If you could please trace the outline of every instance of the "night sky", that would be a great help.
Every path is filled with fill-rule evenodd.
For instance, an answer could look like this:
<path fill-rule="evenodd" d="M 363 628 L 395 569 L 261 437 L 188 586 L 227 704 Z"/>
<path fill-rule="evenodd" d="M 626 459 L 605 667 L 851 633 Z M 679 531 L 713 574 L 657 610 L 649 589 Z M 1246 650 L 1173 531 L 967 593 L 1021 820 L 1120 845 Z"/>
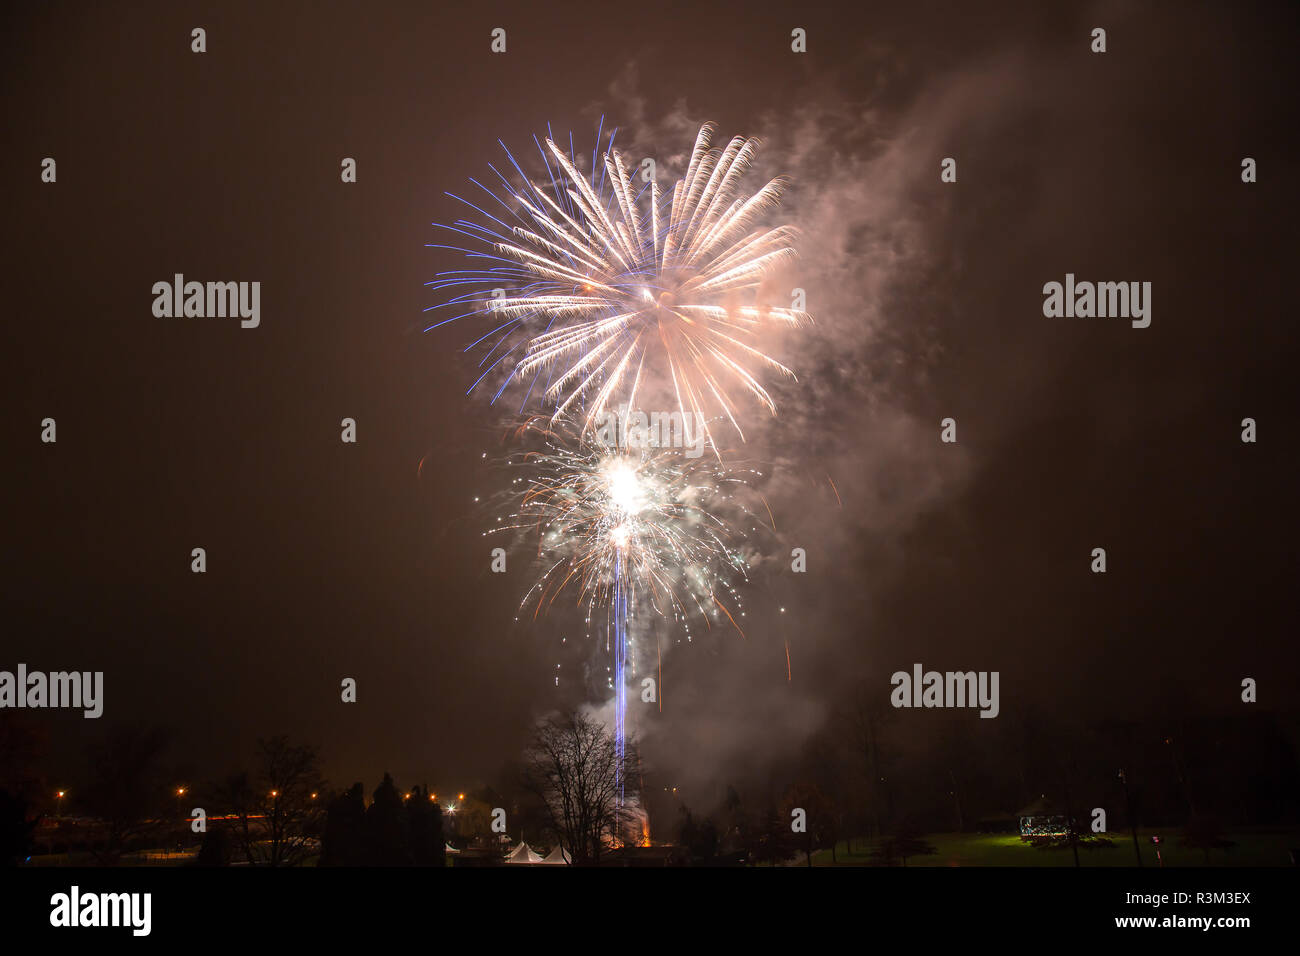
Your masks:
<path fill-rule="evenodd" d="M 517 756 L 533 717 L 584 697 L 579 671 L 607 663 L 561 614 L 537 624 L 513 622 L 526 577 L 488 572 L 487 514 L 472 503 L 494 480 L 481 455 L 497 447 L 504 413 L 475 390 L 474 322 L 426 332 L 434 273 L 463 266 L 431 225 L 461 215 L 449 197 L 502 159 L 498 138 L 523 155 L 548 127 L 591 148 L 602 116 L 631 156 L 656 156 L 675 176 L 701 122 L 763 140 L 754 179 L 788 173 L 795 185 L 774 218 L 804 231 L 798 275 L 816 324 L 775 344 L 799 378 L 778 388 L 779 419 L 755 426 L 743 455 L 772 466 L 767 490 L 780 533 L 746 591 L 747 635 L 717 630 L 664 656 L 663 713 L 634 715 L 656 770 L 698 788 L 759 776 L 793 755 L 858 688 L 886 698 L 896 669 L 999 670 L 1002 720 L 1044 711 L 1093 718 L 1235 713 L 1243 676 L 1260 680 L 1260 704 L 1287 711 L 1300 701 L 1293 614 L 1296 573 L 1294 276 L 1297 165 L 1295 8 L 1282 4 L 856 4 L 823 11 L 806 4 L 528 5 L 13 3 L 3 12 L 5 284 L 3 668 L 104 670 L 105 717 L 44 711 L 54 774 L 74 775 L 85 746 L 122 724 L 159 723 L 173 729 L 172 762 L 208 779 L 249 758 L 257 737 L 280 733 L 319 744 L 331 781 L 475 783 Z M 261 281 L 261 323 L 153 316 L 151 287 L 177 273 L 201 281 Z M 1153 321 L 1044 317 L 1042 286 L 1069 273 L 1090 281 L 1151 281 Z M 808 550 L 808 573 L 789 574 L 789 548 Z M 358 679 L 359 703 L 339 702 L 341 678 Z M 341 158 L 357 159 L 358 183 L 340 183 Z M 1106 548 L 1108 573 L 1089 573 L 1092 548 Z M 958 443 L 941 444 L 939 421 L 956 418 Z M 339 441 L 341 418 L 357 419 L 357 444 Z M 489 53 L 491 29 L 507 29 L 507 53 Z M 791 28 L 807 29 L 808 53 L 790 52 Z M 190 573 L 193 547 L 207 549 L 207 574 Z M 958 182 L 940 183 L 942 158 L 957 159 Z M 1241 182 L 1241 158 L 1257 159 L 1258 183 Z M 189 51 L 193 27 L 206 28 L 208 53 Z M 1089 52 L 1095 26 L 1108 30 L 1108 52 Z M 1258 420 L 1258 443 L 1239 440 L 1245 416 Z M 39 441 L 44 417 L 57 419 L 57 444 Z M 45 156 L 57 159 L 57 183 L 39 180 Z"/>

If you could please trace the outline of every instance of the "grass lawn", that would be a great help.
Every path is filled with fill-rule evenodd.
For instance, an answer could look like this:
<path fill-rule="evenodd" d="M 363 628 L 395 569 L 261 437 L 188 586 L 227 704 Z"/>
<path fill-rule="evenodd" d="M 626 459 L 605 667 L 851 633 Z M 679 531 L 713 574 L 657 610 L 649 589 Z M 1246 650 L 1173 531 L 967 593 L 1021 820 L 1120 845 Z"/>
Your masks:
<path fill-rule="evenodd" d="M 906 866 L 1073 866 L 1073 855 L 1069 849 L 1038 849 L 1023 843 L 1016 834 L 933 833 L 923 838 L 939 851 L 934 854 L 908 858 Z M 1228 850 L 1211 850 L 1209 856 L 1209 866 L 1290 866 L 1289 847 L 1300 847 L 1300 829 L 1229 832 L 1226 837 L 1237 844 Z M 1161 835 L 1160 851 L 1165 866 L 1206 866 L 1205 853 L 1179 846 L 1181 833 L 1177 828 L 1141 828 L 1138 833 L 1144 866 L 1158 866 L 1155 850 L 1148 837 Z M 1127 831 L 1106 834 L 1115 846 L 1109 848 L 1079 849 L 1080 866 L 1137 866 L 1131 836 Z M 855 855 L 848 856 L 844 841 L 837 846 L 837 862 L 832 864 L 830 850 L 819 851 L 812 856 L 814 865 L 866 865 L 871 863 L 865 841 L 854 840 Z"/>

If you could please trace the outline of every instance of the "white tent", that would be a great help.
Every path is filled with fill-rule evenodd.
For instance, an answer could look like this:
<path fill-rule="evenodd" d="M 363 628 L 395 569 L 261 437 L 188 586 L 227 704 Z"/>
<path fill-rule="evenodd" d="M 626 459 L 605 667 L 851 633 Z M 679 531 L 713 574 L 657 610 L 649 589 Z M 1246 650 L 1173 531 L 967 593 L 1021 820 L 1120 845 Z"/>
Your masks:
<path fill-rule="evenodd" d="M 505 862 L 509 864 L 530 864 L 539 863 L 543 861 L 542 857 L 530 849 L 523 841 L 506 857 Z"/>
<path fill-rule="evenodd" d="M 562 865 L 571 863 L 570 857 L 566 851 L 557 843 L 550 853 L 540 862 L 544 864 L 558 864 Z"/>

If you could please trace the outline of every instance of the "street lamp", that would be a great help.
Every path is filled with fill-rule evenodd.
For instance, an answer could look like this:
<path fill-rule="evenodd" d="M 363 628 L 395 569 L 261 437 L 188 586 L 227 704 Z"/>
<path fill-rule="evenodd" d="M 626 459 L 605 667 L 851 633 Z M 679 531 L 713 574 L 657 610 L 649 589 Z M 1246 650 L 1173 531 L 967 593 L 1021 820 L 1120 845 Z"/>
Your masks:
<path fill-rule="evenodd" d="M 56 794 L 57 801 L 56 810 L 56 815 L 61 816 L 61 808 L 62 800 L 65 795 L 66 791 L 62 790 L 58 790 Z"/>

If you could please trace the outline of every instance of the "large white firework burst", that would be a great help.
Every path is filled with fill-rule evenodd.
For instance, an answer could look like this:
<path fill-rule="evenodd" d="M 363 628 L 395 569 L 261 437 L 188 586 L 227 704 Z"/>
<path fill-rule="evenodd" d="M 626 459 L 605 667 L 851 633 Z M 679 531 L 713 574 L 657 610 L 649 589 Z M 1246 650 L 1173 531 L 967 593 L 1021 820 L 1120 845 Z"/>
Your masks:
<path fill-rule="evenodd" d="M 484 315 L 499 320 L 476 344 L 485 348 L 483 380 L 504 363 L 509 372 L 497 396 L 511 379 L 527 383 L 525 399 L 539 390 L 555 418 L 578 415 L 585 427 L 614 408 L 635 408 L 644 387 L 670 387 L 679 411 L 693 413 L 701 423 L 721 414 L 744 437 L 736 416 L 738 390 L 775 413 L 775 402 L 762 381 L 767 372 L 793 377 L 792 371 L 757 347 L 765 324 L 795 326 L 810 320 L 806 312 L 763 302 L 772 272 L 795 257 L 796 230 L 786 225 L 767 228 L 758 225 L 780 198 L 786 180 L 778 176 L 753 194 L 742 193 L 741 181 L 757 149 L 757 140 L 736 136 L 721 150 L 711 147 L 714 127 L 708 123 L 699 131 L 685 175 L 665 193 L 653 179 L 638 184 L 612 142 L 594 152 L 589 175 L 582 174 L 572 144 L 567 154 L 550 137 L 538 145 L 550 181 L 534 182 L 507 151 L 517 178 L 500 175 L 503 196 L 478 184 L 496 205 L 490 211 L 466 200 L 486 221 L 461 220 L 448 228 L 486 244 L 491 250 L 460 250 L 495 264 L 488 268 L 443 274 L 430 285 L 438 289 L 471 286 L 444 305 L 472 307 L 465 315 Z"/>

